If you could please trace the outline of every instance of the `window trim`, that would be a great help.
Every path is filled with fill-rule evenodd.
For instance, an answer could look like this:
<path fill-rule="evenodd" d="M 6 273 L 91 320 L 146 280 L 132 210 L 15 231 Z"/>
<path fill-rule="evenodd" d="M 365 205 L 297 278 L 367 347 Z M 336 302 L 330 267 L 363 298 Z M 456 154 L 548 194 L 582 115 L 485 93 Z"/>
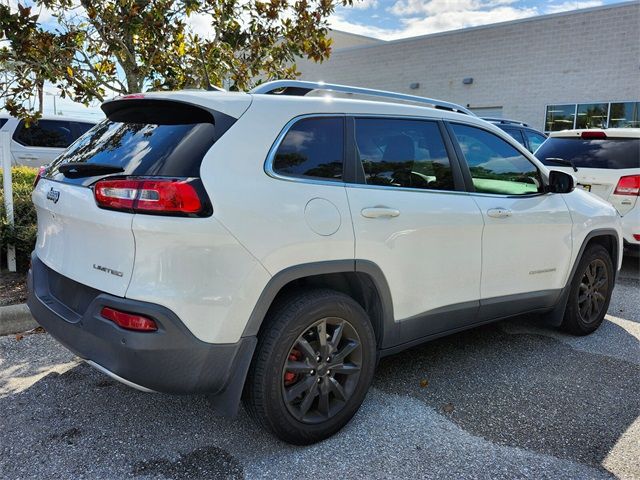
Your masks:
<path fill-rule="evenodd" d="M 346 114 L 336 113 L 316 113 L 314 114 L 306 114 L 295 117 L 287 122 L 272 145 L 267 155 L 264 165 L 264 170 L 267 175 L 275 179 L 293 182 L 299 182 L 320 185 L 342 186 L 346 185 L 345 176 L 348 172 L 347 165 L 349 161 L 346 154 L 347 148 L 347 123 Z M 278 150 L 282 142 L 291 129 L 299 122 L 312 118 L 343 118 L 344 137 L 343 148 L 343 172 L 341 181 L 324 180 L 319 178 L 304 176 L 298 176 L 282 174 L 275 171 L 273 164 Z"/>
<path fill-rule="evenodd" d="M 453 145 L 465 179 L 466 191 L 470 194 L 476 196 L 506 198 L 530 198 L 548 194 L 544 184 L 545 180 L 545 176 L 539 166 L 528 157 L 533 155 L 526 148 L 510 136 L 508 141 L 498 135 L 494 131 L 479 125 L 457 121 L 451 121 L 445 120 L 444 123 Z M 465 158 L 456 136 L 452 128 L 454 124 L 475 128 L 482 130 L 499 138 L 506 142 L 522 154 L 536 169 L 543 184 L 542 191 L 535 193 L 521 195 L 477 192 L 475 189 L 469 166 Z M 511 141 L 518 143 L 515 146 Z M 502 133 L 508 136 L 507 132 Z"/>

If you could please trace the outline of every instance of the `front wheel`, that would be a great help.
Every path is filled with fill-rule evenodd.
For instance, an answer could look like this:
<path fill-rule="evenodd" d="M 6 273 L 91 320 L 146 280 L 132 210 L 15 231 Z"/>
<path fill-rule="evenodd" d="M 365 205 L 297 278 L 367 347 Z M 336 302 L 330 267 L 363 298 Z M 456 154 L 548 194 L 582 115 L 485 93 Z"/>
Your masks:
<path fill-rule="evenodd" d="M 573 278 L 564 317 L 561 328 L 575 335 L 586 335 L 595 331 L 601 324 L 608 309 L 614 285 L 614 267 L 609 253 L 602 245 L 592 245 L 585 250 Z"/>
<path fill-rule="evenodd" d="M 284 441 L 295 444 L 310 444 L 329 437 L 343 427 L 359 409 L 373 377 L 376 354 L 375 337 L 369 319 L 360 305 L 351 298 L 341 293 L 329 290 L 313 290 L 296 295 L 284 302 L 270 314 L 258 344 L 245 387 L 245 405 L 252 418 Z"/>

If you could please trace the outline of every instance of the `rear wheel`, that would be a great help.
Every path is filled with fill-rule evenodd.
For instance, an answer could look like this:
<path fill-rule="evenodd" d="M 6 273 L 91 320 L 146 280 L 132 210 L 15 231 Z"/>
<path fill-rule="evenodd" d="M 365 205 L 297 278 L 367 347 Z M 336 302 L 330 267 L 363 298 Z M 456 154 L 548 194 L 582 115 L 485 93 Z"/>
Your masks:
<path fill-rule="evenodd" d="M 361 306 L 351 298 L 341 293 L 329 290 L 313 290 L 289 298 L 270 314 L 258 344 L 245 387 L 245 406 L 254 419 L 281 439 L 293 444 L 309 444 L 327 438 L 345 425 L 357 411 L 365 396 L 373 377 L 376 353 L 374 333 L 368 318 Z"/>
<path fill-rule="evenodd" d="M 591 245 L 585 251 L 581 259 L 573 279 L 562 325 L 563 329 L 575 335 L 583 335 L 590 334 L 598 328 L 603 320 L 608 308 L 614 284 L 614 269 L 609 252 L 602 245 Z"/>

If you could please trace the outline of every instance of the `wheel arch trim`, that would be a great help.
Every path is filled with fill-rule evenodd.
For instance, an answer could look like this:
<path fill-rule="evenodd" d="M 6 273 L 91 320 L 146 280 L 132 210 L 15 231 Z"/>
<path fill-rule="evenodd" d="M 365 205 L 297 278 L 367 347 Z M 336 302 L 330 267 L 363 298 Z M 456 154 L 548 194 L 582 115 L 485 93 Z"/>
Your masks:
<path fill-rule="evenodd" d="M 391 295 L 387 280 L 379 266 L 370 260 L 350 259 L 307 263 L 289 267 L 275 274 L 269 281 L 263 290 L 251 314 L 243 332 L 242 337 L 257 335 L 264 320 L 274 300 L 284 287 L 294 281 L 314 276 L 344 273 L 361 273 L 367 275 L 371 280 L 376 290 L 380 302 L 382 320 L 380 325 L 373 325 L 379 329 L 381 340 L 385 345 L 393 342 L 393 339 L 388 337 L 395 334 L 393 304 Z"/>

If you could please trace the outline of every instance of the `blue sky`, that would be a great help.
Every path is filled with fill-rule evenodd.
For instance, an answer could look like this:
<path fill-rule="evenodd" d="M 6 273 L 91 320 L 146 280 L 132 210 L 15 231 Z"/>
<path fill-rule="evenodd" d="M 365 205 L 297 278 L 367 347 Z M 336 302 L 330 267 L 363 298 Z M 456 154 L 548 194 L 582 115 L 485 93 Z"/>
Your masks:
<path fill-rule="evenodd" d="M 331 20 L 331 24 L 333 28 L 363 35 L 389 40 L 505 21 L 614 3 L 619 3 L 614 0 L 588 0 L 570 1 L 564 0 L 546 1 L 524 0 L 354 0 L 354 7 L 338 8 Z"/>

